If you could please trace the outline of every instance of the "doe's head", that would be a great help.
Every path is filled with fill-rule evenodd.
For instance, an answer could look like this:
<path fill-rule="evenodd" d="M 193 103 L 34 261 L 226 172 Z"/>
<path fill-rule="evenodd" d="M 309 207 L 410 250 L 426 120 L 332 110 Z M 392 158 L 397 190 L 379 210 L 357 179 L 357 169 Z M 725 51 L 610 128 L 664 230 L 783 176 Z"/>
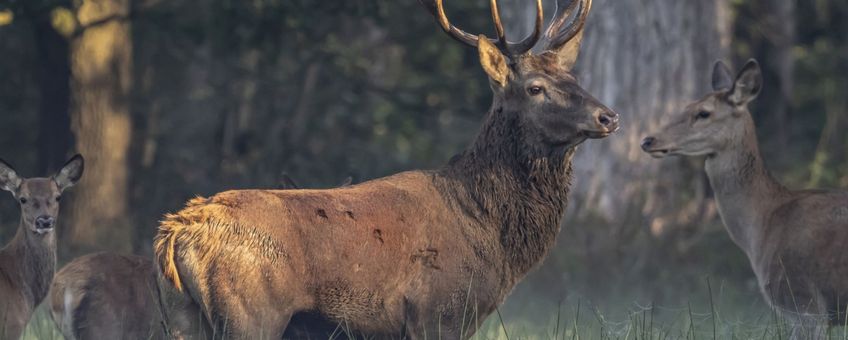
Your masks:
<path fill-rule="evenodd" d="M 437 19 L 441 27 L 454 39 L 478 49 L 481 65 L 489 77 L 495 100 L 495 110 L 518 113 L 518 122 L 530 139 L 528 142 L 543 146 L 573 146 L 588 138 L 603 138 L 616 131 L 618 127 L 619 116 L 601 103 L 580 86 L 572 71 L 577 58 L 586 20 L 593 0 L 557 0 L 557 9 L 549 26 L 542 35 L 543 15 L 541 0 L 535 2 L 537 13 L 533 32 L 521 41 L 511 42 L 506 39 L 498 8 L 497 0 L 490 0 L 491 11 L 498 39 L 490 39 L 483 35 L 471 35 L 452 25 L 446 17 L 442 0 L 420 0 Z M 535 54 L 530 50 L 544 37 L 544 47 L 541 53 Z"/>
<path fill-rule="evenodd" d="M 19 176 L 12 166 L 0 159 L 0 189 L 8 191 L 18 200 L 21 210 L 21 221 L 28 230 L 41 235 L 51 232 L 55 226 L 59 210 L 59 204 L 63 191 L 77 183 L 82 176 L 84 169 L 84 161 L 81 155 L 75 155 L 56 174 L 48 178 L 23 178 Z"/>
<path fill-rule="evenodd" d="M 761 69 L 755 59 L 750 59 L 734 79 L 727 66 L 721 61 L 715 62 L 712 78 L 713 92 L 690 104 L 682 111 L 671 116 L 668 122 L 656 133 L 643 139 L 641 146 L 644 151 L 657 158 L 673 155 L 685 155 L 690 156 L 711 155 L 740 144 L 748 133 L 751 118 L 747 107 L 749 102 L 756 98 L 762 87 Z"/>

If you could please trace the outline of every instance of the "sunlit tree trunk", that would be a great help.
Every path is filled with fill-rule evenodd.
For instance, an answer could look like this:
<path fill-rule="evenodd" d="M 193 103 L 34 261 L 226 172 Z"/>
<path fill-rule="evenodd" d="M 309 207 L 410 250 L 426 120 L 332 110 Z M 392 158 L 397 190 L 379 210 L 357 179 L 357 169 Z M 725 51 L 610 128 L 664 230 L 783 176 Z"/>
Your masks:
<path fill-rule="evenodd" d="M 75 192 L 75 198 L 70 207 L 72 217 L 70 221 L 72 250 L 77 251 L 96 249 L 130 249 L 131 237 L 128 215 L 128 153 L 131 137 L 130 101 L 132 49 L 129 23 L 126 19 L 129 11 L 129 0 L 88 0 L 81 3 L 76 13 L 81 29 L 80 34 L 71 42 L 72 98 L 72 128 L 76 137 L 77 148 L 87 159 L 84 177 Z"/>

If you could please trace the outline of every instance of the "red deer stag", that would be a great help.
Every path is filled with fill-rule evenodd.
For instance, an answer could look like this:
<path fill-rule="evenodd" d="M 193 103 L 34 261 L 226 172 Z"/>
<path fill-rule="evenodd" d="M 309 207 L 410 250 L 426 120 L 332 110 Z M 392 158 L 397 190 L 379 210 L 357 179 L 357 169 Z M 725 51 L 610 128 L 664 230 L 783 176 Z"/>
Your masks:
<path fill-rule="evenodd" d="M 50 288 L 49 297 L 51 316 L 66 340 L 93 339 L 145 339 L 152 340 L 165 338 L 161 324 L 161 320 L 153 261 L 144 257 L 111 253 L 97 253 L 83 256 L 75 259 L 58 271 Z M 298 189 L 297 183 L 287 175 L 283 174 L 277 189 Z"/>
<path fill-rule="evenodd" d="M 844 324 L 848 305 L 848 254 L 844 251 L 848 240 L 848 192 L 832 190 L 789 190 L 774 179 L 765 168 L 759 151 L 754 122 L 746 105 L 758 95 L 762 86 L 761 71 L 756 61 L 750 59 L 734 80 L 728 68 L 721 62 L 715 63 L 712 79 L 713 92 L 686 107 L 680 114 L 674 115 L 658 133 L 643 140 L 642 149 L 657 158 L 671 155 L 706 156 L 705 168 L 715 195 L 721 217 L 732 240 L 747 254 L 764 296 L 771 306 L 793 323 L 792 339 L 822 338 L 828 323 Z"/>
<path fill-rule="evenodd" d="M 533 34 L 519 42 L 506 42 L 495 0 L 491 7 L 498 39 L 471 35 L 449 24 L 441 0 L 421 0 L 451 37 L 478 49 L 481 63 L 489 77 L 494 99 L 480 132 L 465 152 L 439 170 L 405 172 L 347 187 L 327 190 L 238 190 L 192 200 L 181 212 L 166 216 L 155 239 L 154 249 L 161 273 L 159 285 L 168 328 L 176 338 L 209 337 L 243 339 L 266 338 L 277 339 L 301 329 L 311 333 L 333 323 L 352 333 L 381 338 L 469 338 L 533 266 L 541 261 L 554 244 L 564 216 L 575 147 L 588 138 L 604 138 L 618 129 L 618 116 L 581 88 L 571 70 L 575 61 L 592 0 L 560 1 L 551 26 L 546 30 L 544 52 L 535 55 L 529 52 L 542 35 L 541 0 L 535 1 L 538 13 Z M 576 11 L 575 20 L 566 20 Z"/>
<path fill-rule="evenodd" d="M 59 202 L 62 192 L 72 186 L 81 178 L 84 168 L 84 162 L 82 156 L 76 155 L 68 161 L 58 173 L 49 178 L 21 178 L 11 166 L 0 159 L 0 188 L 10 192 L 20 202 L 21 218 L 16 235 L 0 252 L 0 339 L 19 339 L 34 310 L 45 297 L 54 274 L 56 263 L 56 235 L 54 231 L 59 210 Z"/>

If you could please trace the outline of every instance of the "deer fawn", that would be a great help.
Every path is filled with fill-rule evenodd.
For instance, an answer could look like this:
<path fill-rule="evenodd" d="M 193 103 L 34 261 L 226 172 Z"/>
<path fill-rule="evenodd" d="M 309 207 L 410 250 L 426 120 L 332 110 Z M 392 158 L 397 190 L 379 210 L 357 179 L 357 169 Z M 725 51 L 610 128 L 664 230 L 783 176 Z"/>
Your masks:
<path fill-rule="evenodd" d="M 747 254 L 764 296 L 771 306 L 793 323 L 793 338 L 822 338 L 829 323 L 844 324 L 848 305 L 848 254 L 844 251 L 848 240 L 848 192 L 832 190 L 812 190 L 790 191 L 775 180 L 764 167 L 758 147 L 754 123 L 746 105 L 758 95 L 762 86 L 761 71 L 756 61 L 750 59 L 734 80 L 722 61 L 715 64 L 712 78 L 713 92 L 700 99 L 675 116 L 656 135 L 644 139 L 642 145 L 644 151 L 657 158 L 671 155 L 706 156 L 705 168 L 715 195 L 721 217 L 732 240 Z"/>
<path fill-rule="evenodd" d="M 63 191 L 74 185 L 81 178 L 84 168 L 84 160 L 79 154 L 68 161 L 58 173 L 49 178 L 21 178 L 11 166 L 0 159 L 0 189 L 8 191 L 20 202 L 21 218 L 16 235 L 0 252 L 0 339 L 19 339 L 34 310 L 45 297 L 54 274 L 56 263 L 56 237 L 54 230 L 59 210 L 59 203 Z"/>
<path fill-rule="evenodd" d="M 559 0 L 554 20 L 545 33 L 544 51 L 538 55 L 528 52 L 541 39 L 543 18 L 541 0 L 535 2 L 538 13 L 532 34 L 519 42 L 506 41 L 495 0 L 491 7 L 498 39 L 469 34 L 450 24 L 440 0 L 421 0 L 451 37 L 478 50 L 481 64 L 489 77 L 494 100 L 478 135 L 466 151 L 438 170 L 405 172 L 347 187 L 324 190 L 237 190 L 191 200 L 182 211 L 166 216 L 155 239 L 154 250 L 159 269 L 160 296 L 171 336 L 182 338 L 208 337 L 242 339 L 287 337 L 302 330 L 326 338 L 336 327 L 377 338 L 469 338 L 526 274 L 543 259 L 554 244 L 564 216 L 575 147 L 588 138 L 603 138 L 617 130 L 619 117 L 580 87 L 572 72 L 592 0 Z"/>

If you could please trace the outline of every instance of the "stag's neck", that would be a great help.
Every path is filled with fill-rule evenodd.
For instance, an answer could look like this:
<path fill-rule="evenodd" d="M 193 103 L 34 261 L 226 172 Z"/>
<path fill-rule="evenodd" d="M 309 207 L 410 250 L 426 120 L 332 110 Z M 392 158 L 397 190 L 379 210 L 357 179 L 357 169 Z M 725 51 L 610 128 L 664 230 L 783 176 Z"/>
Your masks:
<path fill-rule="evenodd" d="M 34 233 L 27 228 L 21 220 L 17 233 L 7 246 L 0 250 L 0 256 L 7 258 L 2 262 L 9 265 L 2 269 L 5 273 L 21 290 L 31 306 L 35 308 L 46 296 L 55 271 L 56 263 L 56 252 L 55 233 L 51 232 L 41 235 Z"/>
<path fill-rule="evenodd" d="M 743 144 L 729 147 L 707 158 L 705 168 L 715 195 L 720 214 L 727 230 L 735 243 L 747 253 L 749 257 L 754 255 L 759 244 L 763 239 L 766 227 L 765 222 L 766 215 L 776 207 L 787 196 L 788 190 L 774 179 L 764 166 L 758 146 L 754 125 L 749 115 L 745 115 Z"/>
<path fill-rule="evenodd" d="M 477 138 L 464 153 L 456 157 L 440 172 L 443 176 L 445 189 L 450 199 L 483 228 L 487 228 L 502 246 L 505 259 L 496 259 L 506 264 L 505 270 L 512 280 L 518 280 L 543 259 L 555 242 L 565 210 L 571 174 L 571 164 L 574 148 L 542 151 L 529 149 L 517 119 L 519 112 L 504 112 L 495 104 Z"/>

